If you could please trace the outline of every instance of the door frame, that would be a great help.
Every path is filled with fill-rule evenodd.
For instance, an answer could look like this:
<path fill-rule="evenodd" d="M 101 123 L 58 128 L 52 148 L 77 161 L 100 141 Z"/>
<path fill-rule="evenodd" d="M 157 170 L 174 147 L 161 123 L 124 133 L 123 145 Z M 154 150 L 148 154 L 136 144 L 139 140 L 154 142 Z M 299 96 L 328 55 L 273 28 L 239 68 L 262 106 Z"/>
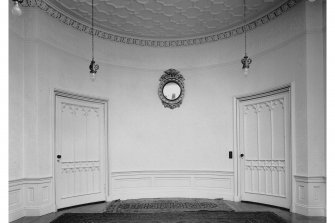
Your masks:
<path fill-rule="evenodd" d="M 69 91 L 54 88 L 52 91 L 52 107 L 51 111 L 52 115 L 52 125 L 51 123 L 52 129 L 52 152 L 51 156 L 52 160 L 52 174 L 53 183 L 52 181 L 55 210 L 56 211 L 58 210 L 57 203 L 56 194 L 57 190 L 56 185 L 56 170 L 55 166 L 56 162 L 56 108 L 56 97 L 61 97 L 91 102 L 99 103 L 103 105 L 104 111 L 104 120 L 105 146 L 104 150 L 105 158 L 104 160 L 105 164 L 105 181 L 104 185 L 105 195 L 105 201 L 107 201 L 109 194 L 109 161 L 108 163 L 109 153 L 108 149 L 109 147 L 109 142 L 108 138 L 109 134 L 108 128 L 109 124 L 108 119 L 109 99 L 88 95 L 76 93 Z"/>
<path fill-rule="evenodd" d="M 239 106 L 240 102 L 273 95 L 281 93 L 288 92 L 289 103 L 290 107 L 289 116 L 289 121 L 290 125 L 288 126 L 289 130 L 288 137 L 290 147 L 289 150 L 289 162 L 288 160 L 290 166 L 289 175 L 290 182 L 289 183 L 290 187 L 289 188 L 290 210 L 291 212 L 294 205 L 295 197 L 293 173 L 295 172 L 295 167 L 293 161 L 295 158 L 296 151 L 295 144 L 295 89 L 295 82 L 292 83 L 269 89 L 257 92 L 241 95 L 233 97 L 233 116 L 234 114 L 233 123 L 233 138 L 234 136 L 233 145 L 233 158 L 234 180 L 234 201 L 239 202 L 241 201 L 241 185 L 238 183 L 241 182 L 241 175 L 239 153 L 240 155 L 239 136 Z"/>

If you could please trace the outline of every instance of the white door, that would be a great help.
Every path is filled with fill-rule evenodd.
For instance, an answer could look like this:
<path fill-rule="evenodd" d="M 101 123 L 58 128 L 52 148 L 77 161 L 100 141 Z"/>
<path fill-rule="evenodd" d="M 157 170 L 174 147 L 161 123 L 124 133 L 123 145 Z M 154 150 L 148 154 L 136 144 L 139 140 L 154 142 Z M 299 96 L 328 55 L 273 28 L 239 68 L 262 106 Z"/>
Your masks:
<path fill-rule="evenodd" d="M 105 173 L 106 141 L 104 104 L 60 96 L 56 96 L 56 109 L 55 113 L 56 117 L 55 128 L 55 174 L 56 196 L 56 205 L 57 209 L 86 203 L 101 201 L 105 200 Z"/>
<path fill-rule="evenodd" d="M 289 97 L 289 92 L 284 92 L 273 95 L 244 101 L 240 101 L 239 106 L 239 161 L 240 168 L 241 200 L 256 202 L 278 206 L 286 208 L 290 208 L 291 195 L 290 188 L 290 159 L 289 155 L 290 151 L 290 120 Z"/>

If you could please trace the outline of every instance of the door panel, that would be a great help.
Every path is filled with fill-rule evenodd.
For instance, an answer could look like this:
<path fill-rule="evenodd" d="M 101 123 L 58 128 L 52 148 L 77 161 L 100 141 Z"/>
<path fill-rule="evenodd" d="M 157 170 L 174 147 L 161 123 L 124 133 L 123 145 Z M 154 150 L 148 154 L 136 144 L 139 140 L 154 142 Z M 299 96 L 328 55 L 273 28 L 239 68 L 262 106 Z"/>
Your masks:
<path fill-rule="evenodd" d="M 290 178 L 289 139 L 290 115 L 289 108 L 289 92 L 285 92 L 278 94 L 250 100 L 239 102 L 239 152 L 245 155 L 239 160 L 240 168 L 241 196 L 242 200 L 257 202 L 288 208 L 290 207 L 290 193 L 289 195 Z"/>
<path fill-rule="evenodd" d="M 55 158 L 56 202 L 57 208 L 62 208 L 87 203 L 105 200 L 105 161 L 104 159 L 106 150 L 105 137 L 105 127 L 104 104 L 59 96 L 56 96 L 56 121 L 55 150 L 56 154 Z M 57 155 L 61 155 L 61 158 L 57 158 Z"/>

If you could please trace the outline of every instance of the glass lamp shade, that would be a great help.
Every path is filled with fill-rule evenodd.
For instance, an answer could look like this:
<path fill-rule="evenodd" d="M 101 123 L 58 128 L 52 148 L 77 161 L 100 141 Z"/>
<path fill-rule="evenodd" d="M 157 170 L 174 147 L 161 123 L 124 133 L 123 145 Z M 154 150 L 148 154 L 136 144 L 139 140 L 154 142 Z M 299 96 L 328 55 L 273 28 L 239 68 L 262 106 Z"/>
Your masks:
<path fill-rule="evenodd" d="M 244 75 L 247 76 L 249 71 L 249 68 L 245 68 L 243 69 L 244 71 Z"/>
<path fill-rule="evenodd" d="M 245 76 L 247 76 L 250 65 L 252 61 L 251 57 L 250 59 L 246 54 L 242 59 L 241 62 L 243 66 L 242 67 L 242 68 L 244 71 Z"/>
<path fill-rule="evenodd" d="M 16 2 L 15 0 L 14 5 L 11 11 L 13 15 L 17 16 L 21 16 L 22 15 L 22 11 L 20 7 L 19 8 L 19 4 L 17 0 Z"/>
<path fill-rule="evenodd" d="M 91 72 L 90 71 L 89 76 L 91 80 L 91 81 L 95 81 L 96 77 L 96 73 L 95 72 Z"/>
<path fill-rule="evenodd" d="M 96 74 L 98 69 L 99 69 L 99 65 L 95 63 L 94 59 L 92 59 L 90 65 L 89 64 L 90 74 L 90 78 L 93 82 L 96 78 Z"/>

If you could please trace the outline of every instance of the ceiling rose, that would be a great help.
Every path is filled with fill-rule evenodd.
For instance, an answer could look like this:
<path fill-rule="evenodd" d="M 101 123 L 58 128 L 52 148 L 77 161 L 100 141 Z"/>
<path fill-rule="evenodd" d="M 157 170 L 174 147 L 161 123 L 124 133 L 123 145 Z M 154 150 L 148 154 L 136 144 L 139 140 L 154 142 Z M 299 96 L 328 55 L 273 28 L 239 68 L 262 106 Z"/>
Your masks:
<path fill-rule="evenodd" d="M 95 35 L 102 38 L 125 43 L 146 46 L 164 46 L 162 47 L 193 45 L 224 39 L 244 32 L 243 24 L 243 1 L 233 0 L 94 0 L 95 11 L 94 22 L 97 28 Z M 89 33 L 89 27 L 91 15 L 91 0 L 25 0 L 24 6 L 38 7 L 57 19 L 66 24 L 70 25 L 79 30 Z M 248 22 L 246 30 L 253 29 L 277 17 L 295 5 L 300 0 L 246 0 L 246 18 Z"/>

